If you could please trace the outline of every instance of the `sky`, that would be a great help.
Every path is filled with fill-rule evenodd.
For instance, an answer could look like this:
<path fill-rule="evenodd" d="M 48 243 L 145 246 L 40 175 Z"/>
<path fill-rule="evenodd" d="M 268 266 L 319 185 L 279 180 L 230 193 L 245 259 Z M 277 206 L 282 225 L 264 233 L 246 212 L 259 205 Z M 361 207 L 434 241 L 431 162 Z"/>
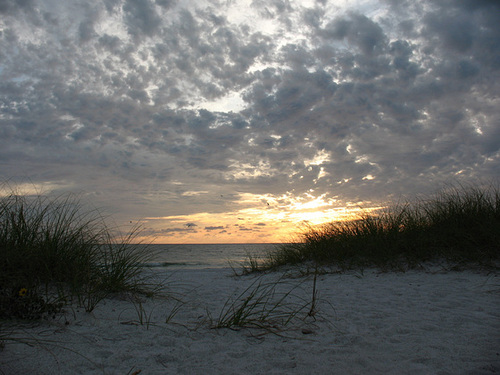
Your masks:
<path fill-rule="evenodd" d="M 447 185 L 489 183 L 500 175 L 500 1 L 479 0 L 84 0 L 0 0 L 0 180 L 25 192 L 55 195 L 72 192 L 110 216 L 114 226 L 125 231 L 140 224 L 143 238 L 160 243 L 238 243 L 283 242 L 309 225 L 349 218 L 363 210 L 372 211 L 398 201 L 435 192 Z"/>

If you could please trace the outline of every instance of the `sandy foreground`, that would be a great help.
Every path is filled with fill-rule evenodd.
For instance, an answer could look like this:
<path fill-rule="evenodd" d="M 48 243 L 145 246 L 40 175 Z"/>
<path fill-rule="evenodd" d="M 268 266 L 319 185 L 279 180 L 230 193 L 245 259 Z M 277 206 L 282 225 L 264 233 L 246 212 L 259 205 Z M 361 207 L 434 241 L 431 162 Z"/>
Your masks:
<path fill-rule="evenodd" d="M 327 274 L 318 276 L 315 316 L 308 316 L 312 299 L 313 277 L 282 278 L 274 290 L 274 300 L 283 298 L 283 303 L 265 319 L 266 328 L 214 329 L 221 312 L 232 303 L 241 304 L 251 291 L 261 291 L 282 277 L 279 273 L 235 277 L 231 269 L 157 271 L 158 278 L 167 275 L 165 297 L 143 299 L 141 305 L 134 305 L 123 298 L 106 299 L 90 314 L 79 308 L 67 309 L 65 315 L 52 321 L 8 328 L 11 336 L 30 341 L 32 345 L 8 341 L 0 352 L 0 374 L 125 374 L 202 374 L 500 374 L 500 275 L 472 271 L 454 272 L 411 271 L 406 273 L 352 272 L 344 274 Z M 299 312 L 284 328 L 280 319 L 293 311 Z"/>

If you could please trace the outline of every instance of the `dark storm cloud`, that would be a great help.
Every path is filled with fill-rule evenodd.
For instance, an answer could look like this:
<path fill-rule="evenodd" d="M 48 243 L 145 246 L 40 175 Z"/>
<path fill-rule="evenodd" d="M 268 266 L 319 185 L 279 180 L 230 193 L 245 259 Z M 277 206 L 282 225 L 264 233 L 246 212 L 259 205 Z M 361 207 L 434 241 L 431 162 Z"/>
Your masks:
<path fill-rule="evenodd" d="M 451 180 L 468 181 L 498 176 L 500 136 L 498 106 L 500 59 L 500 14 L 497 1 L 383 2 L 386 9 L 376 16 L 356 10 L 332 14 L 324 4 L 308 9 L 287 1 L 253 2 L 252 7 L 261 16 L 253 22 L 270 22 L 275 31 L 257 30 L 251 22 L 237 23 L 215 2 L 202 8 L 183 8 L 178 1 L 116 1 L 76 3 L 75 7 L 7 1 L 1 2 L 0 67 L 0 176 L 7 178 L 25 173 L 35 182 L 49 179 L 71 181 L 82 189 L 108 189 L 108 178 L 124 181 L 143 194 L 136 206 L 156 200 L 172 205 L 192 204 L 187 211 L 232 209 L 231 202 L 224 206 L 213 199 L 202 202 L 181 197 L 186 190 L 210 190 L 213 194 L 241 192 L 281 195 L 292 191 L 298 194 L 309 191 L 352 201 L 423 190 Z M 238 93 L 243 100 L 244 110 L 214 110 L 211 104 Z M 171 190 L 172 197 L 154 197 L 154 191 Z M 152 187 L 143 191 L 141 183 Z"/>

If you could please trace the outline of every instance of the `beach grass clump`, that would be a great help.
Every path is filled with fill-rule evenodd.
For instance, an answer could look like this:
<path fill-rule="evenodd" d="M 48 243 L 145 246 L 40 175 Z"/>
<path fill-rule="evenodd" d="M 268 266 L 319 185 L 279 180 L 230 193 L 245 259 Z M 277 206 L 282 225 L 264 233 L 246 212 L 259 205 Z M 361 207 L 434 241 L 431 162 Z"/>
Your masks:
<path fill-rule="evenodd" d="M 314 283 L 314 297 L 310 300 L 300 297 L 295 292 L 300 285 L 291 285 L 281 278 L 276 281 L 263 281 L 260 277 L 234 298 L 227 299 L 217 318 L 213 323 L 214 328 L 228 328 L 232 329 L 249 328 L 255 328 L 262 329 L 268 332 L 277 332 L 292 324 L 296 319 L 303 315 L 303 318 L 313 315 L 311 313 L 316 307 L 317 302 L 316 285 L 316 279 Z"/>
<path fill-rule="evenodd" d="M 479 266 L 496 267 L 500 256 L 500 192 L 498 188 L 459 187 L 443 191 L 428 199 L 421 199 L 387 208 L 376 214 L 364 214 L 351 221 L 333 222 L 316 227 L 310 226 L 302 235 L 298 241 L 282 245 L 269 253 L 266 259 L 261 265 L 261 269 L 271 269 L 287 264 L 300 264 L 311 262 L 318 264 L 335 266 L 342 270 L 355 268 L 376 267 L 386 270 L 404 270 L 417 267 L 427 262 L 442 261 L 455 267 L 461 267 L 474 264 Z"/>
<path fill-rule="evenodd" d="M 147 283 L 141 275 L 142 266 L 152 255 L 143 247 L 134 247 L 131 243 L 134 233 L 122 240 L 116 241 L 98 210 L 86 210 L 77 198 L 70 195 L 53 198 L 41 196 L 31 196 L 12 193 L 0 198 L 0 318 L 37 318 L 48 313 L 52 314 L 75 299 L 90 312 L 100 300 L 112 293 L 119 292 L 146 290 Z"/>

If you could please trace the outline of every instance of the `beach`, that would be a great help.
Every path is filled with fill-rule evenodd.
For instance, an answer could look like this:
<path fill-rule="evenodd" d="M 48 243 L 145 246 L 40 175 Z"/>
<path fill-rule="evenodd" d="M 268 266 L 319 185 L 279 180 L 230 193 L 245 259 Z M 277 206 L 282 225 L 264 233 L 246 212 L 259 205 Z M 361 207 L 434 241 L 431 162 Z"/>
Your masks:
<path fill-rule="evenodd" d="M 500 279 L 498 274 L 481 271 L 445 271 L 436 266 L 423 270 L 383 273 L 376 270 L 369 270 L 317 275 L 316 294 L 313 294 L 314 275 L 300 277 L 292 272 L 285 276 L 281 273 L 257 274 L 236 277 L 230 268 L 215 269 L 153 270 L 157 279 L 164 279 L 165 290 L 154 298 L 143 297 L 135 304 L 125 295 L 102 300 L 90 314 L 75 305 L 56 318 L 34 323 L 9 323 L 2 333 L 9 337 L 0 351 L 0 373 L 8 374 L 375 374 L 500 374 Z M 282 315 L 275 319 L 271 313 L 260 327 L 215 328 L 222 312 L 241 305 L 252 291 L 259 291 L 273 284 L 273 298 L 281 298 L 279 308 L 283 315 L 297 309 L 286 325 L 282 324 Z"/>

